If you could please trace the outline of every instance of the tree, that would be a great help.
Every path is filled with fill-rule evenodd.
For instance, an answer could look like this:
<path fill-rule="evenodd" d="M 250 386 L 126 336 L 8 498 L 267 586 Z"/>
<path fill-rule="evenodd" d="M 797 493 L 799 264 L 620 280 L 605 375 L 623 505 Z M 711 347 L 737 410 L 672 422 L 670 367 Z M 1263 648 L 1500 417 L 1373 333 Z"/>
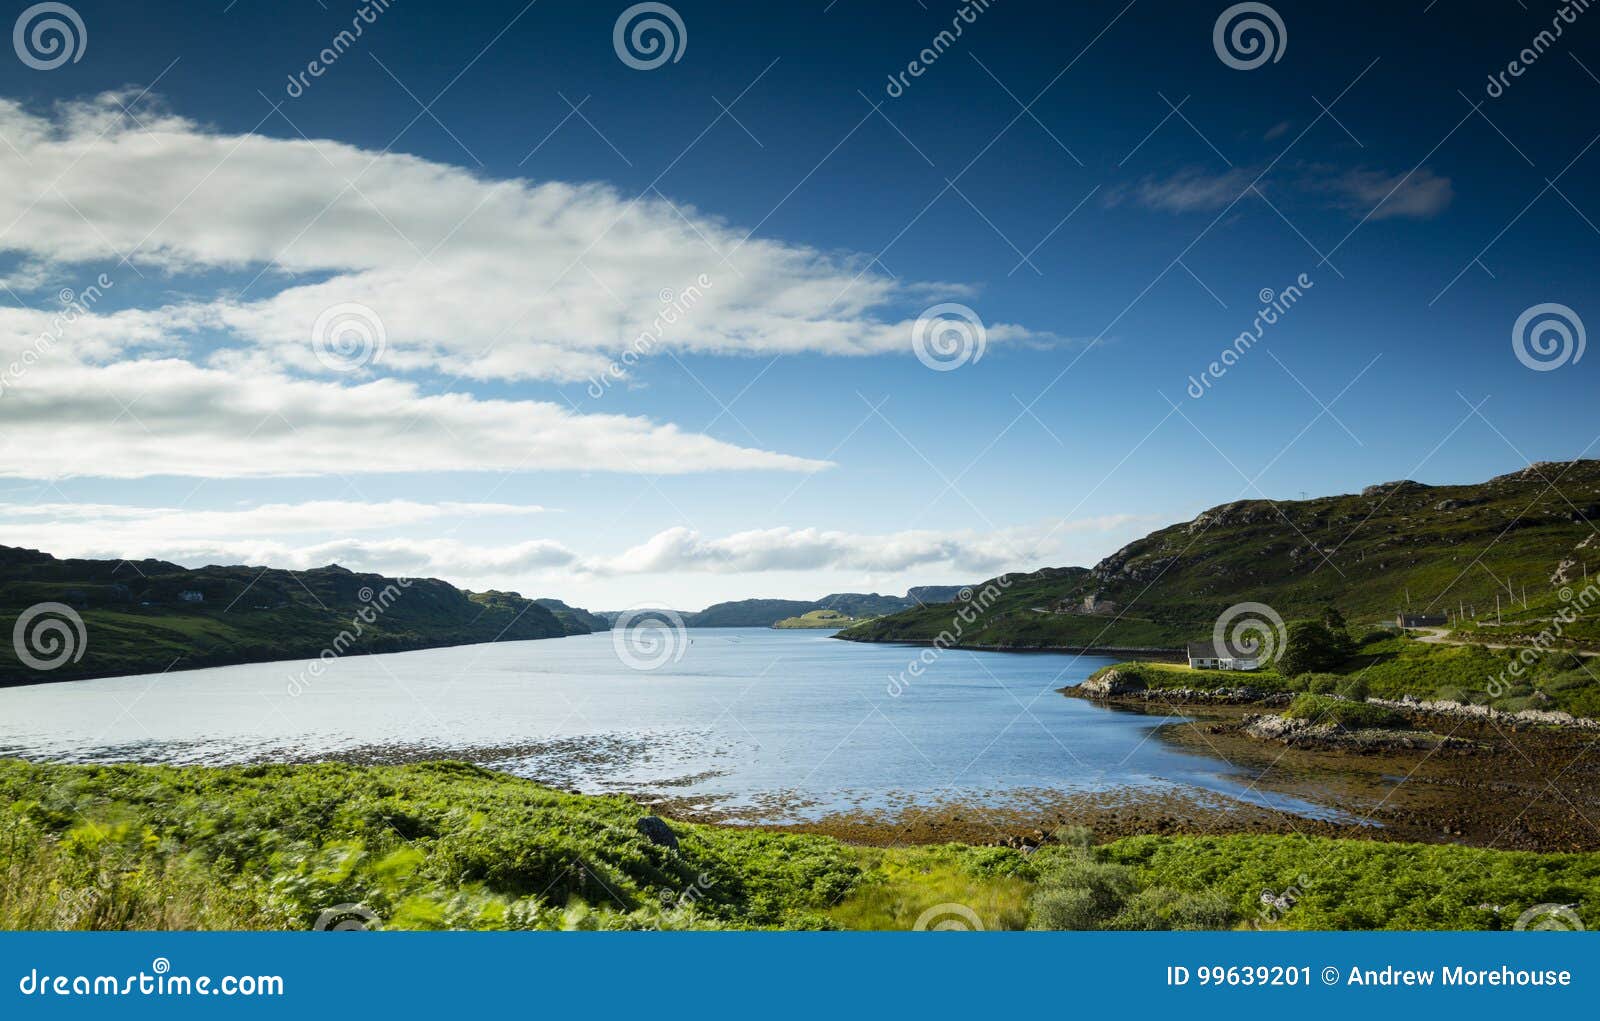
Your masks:
<path fill-rule="evenodd" d="M 1317 620 L 1302 620 L 1290 623 L 1287 628 L 1282 652 L 1276 664 L 1280 673 L 1291 677 L 1306 673 L 1331 670 L 1341 664 L 1345 657 L 1345 642 L 1322 622 Z"/>
<path fill-rule="evenodd" d="M 1338 645 L 1341 658 L 1347 658 L 1355 653 L 1356 643 L 1350 636 L 1346 620 L 1340 611 L 1334 605 L 1330 604 L 1324 608 L 1321 618 L 1322 623 L 1333 637 Z"/>

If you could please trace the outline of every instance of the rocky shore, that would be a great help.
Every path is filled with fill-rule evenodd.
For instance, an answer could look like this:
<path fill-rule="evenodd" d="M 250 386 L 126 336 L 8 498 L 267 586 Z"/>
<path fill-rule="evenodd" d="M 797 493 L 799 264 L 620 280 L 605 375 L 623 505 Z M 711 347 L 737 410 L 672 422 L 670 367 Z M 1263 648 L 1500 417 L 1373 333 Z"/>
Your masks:
<path fill-rule="evenodd" d="M 1439 750 L 1465 750 L 1480 748 L 1478 743 L 1464 739 L 1436 734 L 1425 730 L 1376 728 L 1349 729 L 1330 723 L 1319 723 L 1311 720 L 1291 718 L 1276 714 L 1261 714 L 1246 717 L 1240 726 L 1242 732 L 1258 740 L 1273 741 L 1293 747 L 1327 750 L 1345 750 L 1363 753 L 1386 751 Z"/>
<path fill-rule="evenodd" d="M 1077 685 L 1057 689 L 1061 694 L 1098 701 L 1176 706 L 1255 705 L 1266 707 L 1281 707 L 1292 701 L 1292 694 L 1261 690 L 1245 684 L 1216 688 L 1151 688 L 1137 677 L 1112 667 Z M 1600 720 L 1573 716 L 1567 712 L 1535 709 L 1507 712 L 1480 705 L 1442 700 L 1423 700 L 1407 696 L 1396 700 L 1369 697 L 1367 703 L 1402 713 L 1414 722 L 1430 725 L 1436 723 L 1467 722 L 1511 729 L 1553 728 L 1600 733 Z"/>

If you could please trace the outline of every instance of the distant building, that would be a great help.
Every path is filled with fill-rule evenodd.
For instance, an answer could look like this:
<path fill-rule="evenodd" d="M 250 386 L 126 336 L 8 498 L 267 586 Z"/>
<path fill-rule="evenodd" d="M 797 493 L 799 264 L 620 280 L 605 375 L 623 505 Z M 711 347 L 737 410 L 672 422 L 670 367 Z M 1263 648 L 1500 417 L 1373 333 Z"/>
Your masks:
<path fill-rule="evenodd" d="M 194 590 L 185 590 L 180 592 L 178 596 L 179 600 L 183 602 L 194 603 L 204 602 L 205 597 L 202 592 Z"/>
<path fill-rule="evenodd" d="M 1402 612 L 1397 615 L 1396 621 L 1397 627 L 1403 630 L 1419 628 L 1444 627 L 1449 623 L 1446 615 L 1438 614 L 1411 614 Z"/>
<path fill-rule="evenodd" d="M 1246 649 L 1226 643 L 1220 646 L 1210 640 L 1202 642 L 1187 643 L 1187 656 L 1190 669 L 1237 670 L 1253 670 L 1259 667 L 1259 649 Z"/>

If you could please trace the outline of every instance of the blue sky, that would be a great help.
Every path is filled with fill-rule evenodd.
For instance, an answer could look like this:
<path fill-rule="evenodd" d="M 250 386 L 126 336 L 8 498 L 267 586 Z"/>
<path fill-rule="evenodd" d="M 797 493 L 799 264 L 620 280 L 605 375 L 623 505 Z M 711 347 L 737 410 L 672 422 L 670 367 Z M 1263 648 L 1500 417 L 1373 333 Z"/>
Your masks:
<path fill-rule="evenodd" d="M 239 3 L 156 10 L 77 2 L 87 41 L 78 60 L 41 71 L 8 54 L 0 65 L 4 342 L 9 365 L 48 328 L 62 289 L 112 283 L 0 392 L 0 510 L 10 542 L 68 554 L 361 567 L 558 596 L 599 609 L 654 602 L 691 609 L 721 599 L 972 581 L 1004 569 L 1091 562 L 1147 531 L 1232 499 L 1340 492 L 1403 476 L 1438 483 L 1480 480 L 1537 461 L 1594 455 L 1593 356 L 1536 372 L 1512 348 L 1523 310 L 1555 302 L 1594 322 L 1600 31 L 1581 13 L 1494 97 L 1487 83 L 1550 25 L 1558 5 L 1275 5 L 1274 60 L 1239 71 L 1213 48 L 1222 3 L 988 4 L 947 45 L 934 43 L 959 4 L 672 4 L 683 29 L 679 59 L 642 71 L 619 59 L 612 32 L 627 4 L 481 3 L 465 11 L 399 1 L 373 18 L 320 75 L 289 84 L 349 24 L 359 5 Z M 913 351 L 915 324 L 930 306 L 964 304 L 984 326 L 982 358 L 933 372 Z M 382 355 L 332 367 L 313 348 L 321 313 L 355 305 L 384 329 Z M 592 376 L 701 276 L 711 282 L 662 341 L 595 396 Z M 1200 400 L 1184 392 L 1279 293 L 1305 276 L 1299 299 Z M 925 74 L 889 81 L 937 44 Z"/>

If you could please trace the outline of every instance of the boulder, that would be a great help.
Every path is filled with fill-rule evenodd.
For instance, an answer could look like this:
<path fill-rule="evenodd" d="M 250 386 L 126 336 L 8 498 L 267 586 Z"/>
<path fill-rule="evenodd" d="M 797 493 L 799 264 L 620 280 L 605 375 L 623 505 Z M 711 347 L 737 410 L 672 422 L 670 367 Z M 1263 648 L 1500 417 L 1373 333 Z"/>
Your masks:
<path fill-rule="evenodd" d="M 646 816 L 636 821 L 636 829 L 653 844 L 676 850 L 679 845 L 677 836 L 664 820 L 656 816 Z"/>
<path fill-rule="evenodd" d="M 1096 698 L 1107 698 L 1145 690 L 1147 686 L 1143 680 L 1114 669 L 1110 669 L 1082 683 L 1080 689 L 1084 695 Z"/>

